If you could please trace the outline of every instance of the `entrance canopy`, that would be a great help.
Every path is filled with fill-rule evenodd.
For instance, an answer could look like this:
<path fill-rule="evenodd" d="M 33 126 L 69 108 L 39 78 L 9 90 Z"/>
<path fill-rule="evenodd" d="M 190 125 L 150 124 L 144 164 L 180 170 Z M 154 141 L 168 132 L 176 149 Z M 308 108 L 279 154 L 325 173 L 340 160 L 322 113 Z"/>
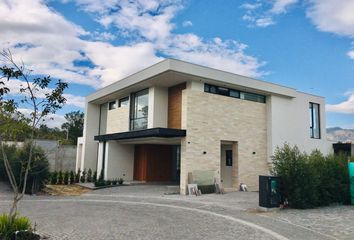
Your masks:
<path fill-rule="evenodd" d="M 152 128 L 150 129 L 146 129 L 142 130 L 132 131 L 117 133 L 98 135 L 94 137 L 94 140 L 102 142 L 102 141 L 119 140 L 129 140 L 147 138 L 168 138 L 185 137 L 186 135 L 186 130 L 179 129 L 163 128 Z"/>

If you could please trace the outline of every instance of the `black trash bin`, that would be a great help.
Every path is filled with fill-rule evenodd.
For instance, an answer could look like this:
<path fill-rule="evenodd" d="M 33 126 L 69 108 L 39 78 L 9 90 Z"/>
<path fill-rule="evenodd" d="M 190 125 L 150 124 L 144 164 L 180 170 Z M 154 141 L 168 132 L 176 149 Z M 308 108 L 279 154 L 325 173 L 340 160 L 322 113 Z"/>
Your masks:
<path fill-rule="evenodd" d="M 259 176 L 259 205 L 260 207 L 271 208 L 276 208 L 280 206 L 281 199 L 280 190 L 280 177 L 270 176 Z"/>

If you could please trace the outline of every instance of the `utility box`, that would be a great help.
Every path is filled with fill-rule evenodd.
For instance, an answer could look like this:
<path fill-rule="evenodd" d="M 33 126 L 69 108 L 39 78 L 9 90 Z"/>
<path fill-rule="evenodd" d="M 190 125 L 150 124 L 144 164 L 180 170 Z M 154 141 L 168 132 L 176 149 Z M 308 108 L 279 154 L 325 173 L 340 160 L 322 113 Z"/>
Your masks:
<path fill-rule="evenodd" d="M 260 207 L 269 208 L 278 208 L 280 205 L 281 200 L 280 189 L 280 177 L 270 176 L 259 176 L 259 205 Z"/>

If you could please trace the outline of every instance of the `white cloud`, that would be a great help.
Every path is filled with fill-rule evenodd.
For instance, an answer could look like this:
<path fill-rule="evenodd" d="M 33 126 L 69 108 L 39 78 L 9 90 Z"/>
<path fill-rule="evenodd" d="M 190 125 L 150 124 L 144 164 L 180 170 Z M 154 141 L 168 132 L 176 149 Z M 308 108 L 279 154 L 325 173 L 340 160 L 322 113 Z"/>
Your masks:
<path fill-rule="evenodd" d="M 36 73 L 48 74 L 55 78 L 59 78 L 69 82 L 90 86 L 98 88 L 109 84 L 150 65 L 162 60 L 160 55 L 178 58 L 200 64 L 216 67 L 233 72 L 250 76 L 259 76 L 263 73 L 258 69 L 264 64 L 256 58 L 246 54 L 240 43 L 235 44 L 233 40 L 221 40 L 220 44 L 213 46 L 213 40 L 201 38 L 194 34 L 179 34 L 173 33 L 175 26 L 172 20 L 183 7 L 184 0 L 142 0 L 132 1 L 110 0 L 105 1 L 91 0 L 79 0 L 75 1 L 80 9 L 86 12 L 105 27 L 105 31 L 87 32 L 84 28 L 69 21 L 60 14 L 47 6 L 44 0 L 15 0 L 7 2 L 0 1 L 0 26 L 2 34 L 0 41 L 1 48 L 10 48 L 13 53 L 15 60 L 22 60 Z M 81 99 L 68 95 L 68 103 L 77 106 L 82 106 Z M 124 45 L 114 45 L 108 41 L 119 38 L 126 42 Z M 78 66 L 77 62 L 86 62 L 91 63 L 86 66 Z M 222 59 L 226 64 L 217 64 L 216 59 Z M 182 39 L 181 43 L 176 39 Z M 193 49 L 194 45 L 199 47 Z"/>
<path fill-rule="evenodd" d="M 193 23 L 191 21 L 187 20 L 188 21 L 184 21 L 182 24 L 183 27 L 189 27 L 193 26 Z"/>
<path fill-rule="evenodd" d="M 252 4 L 250 3 L 245 3 L 240 6 L 240 8 L 242 8 L 248 10 L 254 10 L 261 7 L 262 5 L 263 4 L 259 2 L 257 3 Z"/>
<path fill-rule="evenodd" d="M 354 50 L 351 50 L 347 52 L 347 55 L 352 59 L 354 59 Z"/>
<path fill-rule="evenodd" d="M 285 13 L 289 7 L 297 3 L 299 1 L 297 0 L 275 0 L 273 6 L 270 10 L 271 13 L 278 14 Z"/>
<path fill-rule="evenodd" d="M 272 25 L 276 24 L 275 23 L 271 17 L 266 17 L 264 18 L 260 18 L 255 21 L 255 24 L 259 27 L 266 27 Z"/>
<path fill-rule="evenodd" d="M 121 64 L 124 66 L 124 72 L 117 68 L 113 70 L 98 69 L 94 72 L 98 74 L 106 74 L 108 81 L 104 82 L 104 85 L 124 75 L 132 70 L 130 66 L 135 65 L 143 67 L 144 63 L 135 60 L 142 56 L 152 64 L 162 59 L 155 56 L 157 52 L 163 53 L 164 55 L 195 63 L 218 68 L 240 74 L 251 76 L 259 76 L 263 73 L 258 69 L 265 63 L 259 62 L 257 58 L 247 55 L 242 47 L 246 45 L 230 40 L 219 40 L 217 43 L 212 40 L 205 40 L 192 33 L 180 34 L 172 33 L 175 26 L 172 21 L 177 12 L 182 8 L 182 1 L 170 1 L 154 0 L 146 1 L 140 0 L 132 2 L 120 1 L 114 1 L 115 10 L 111 12 L 111 6 L 108 4 L 104 5 L 97 4 L 97 0 L 77 0 L 76 3 L 85 11 L 96 14 L 96 20 L 106 27 L 114 26 L 124 33 L 128 37 L 134 36 L 136 43 L 116 49 L 117 53 L 127 52 L 124 54 L 117 54 L 117 60 L 107 59 L 105 49 L 101 54 L 94 50 L 103 48 L 92 47 L 96 59 L 88 53 L 88 55 L 94 62 L 99 63 L 98 59 L 104 62 L 99 64 L 106 66 L 110 64 L 115 66 L 121 55 L 128 55 L 125 62 Z M 106 50 L 112 54 L 115 51 L 110 51 L 108 46 Z M 184 25 L 192 25 L 187 20 Z M 94 45 L 102 43 L 89 44 Z"/>
<path fill-rule="evenodd" d="M 317 29 L 321 31 L 334 33 L 340 35 L 354 37 L 354 1 L 352 0 L 335 1 L 331 0 L 310 0 L 310 6 L 307 11 L 307 15 L 315 25 Z"/>
<path fill-rule="evenodd" d="M 14 79 L 10 79 L 9 81 L 5 81 L 5 86 L 9 88 L 10 90 L 9 94 L 13 96 L 14 96 L 18 95 L 23 97 L 24 93 L 20 91 L 20 89 L 25 87 L 27 83 L 20 80 Z M 84 108 L 85 101 L 84 97 L 71 94 L 66 94 L 66 93 L 62 95 L 67 99 L 66 105 L 76 106 L 77 107 Z M 45 94 L 50 92 L 53 89 L 49 88 L 45 88 L 47 89 L 40 89 L 40 91 L 36 93 L 37 98 L 45 98 Z"/>
<path fill-rule="evenodd" d="M 56 127 L 61 128 L 61 125 L 66 122 L 66 120 L 64 116 L 56 114 L 49 114 L 43 118 L 43 121 L 39 123 L 39 125 L 44 124 L 48 126 L 49 128 L 53 128 Z M 33 110 L 25 108 L 19 108 L 21 109 L 17 109 L 26 117 L 31 118 L 30 114 L 34 111 Z"/>
<path fill-rule="evenodd" d="M 328 112 L 332 112 L 350 114 L 354 114 L 354 91 L 350 91 L 345 94 L 347 97 L 348 95 L 348 99 L 340 103 L 336 104 L 327 104 L 326 107 L 326 111 Z"/>
<path fill-rule="evenodd" d="M 289 8 L 298 3 L 298 0 L 274 0 L 270 1 L 266 0 L 260 1 L 262 0 L 258 0 L 254 3 L 247 3 L 240 5 L 241 8 L 246 10 L 246 14 L 242 18 L 243 20 L 248 22 L 250 27 L 267 27 L 276 24 L 276 21 L 273 19 L 278 15 L 283 14 L 287 12 Z"/>
<path fill-rule="evenodd" d="M 310 5 L 306 13 L 308 18 L 310 18 L 313 23 L 319 31 L 328 32 L 336 34 L 342 36 L 346 36 L 350 38 L 354 38 L 354 0 L 337 1 L 327 0 L 310 0 Z M 354 59 L 354 50 L 348 50 L 347 54 L 349 58 Z"/>

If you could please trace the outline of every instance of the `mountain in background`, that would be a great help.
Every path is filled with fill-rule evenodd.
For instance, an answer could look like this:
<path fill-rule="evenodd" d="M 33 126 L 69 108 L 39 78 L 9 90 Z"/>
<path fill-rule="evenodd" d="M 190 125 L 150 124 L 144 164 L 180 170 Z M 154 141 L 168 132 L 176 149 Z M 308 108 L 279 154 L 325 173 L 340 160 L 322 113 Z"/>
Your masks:
<path fill-rule="evenodd" d="M 327 139 L 331 141 L 340 142 L 350 142 L 354 143 L 354 129 L 343 129 L 339 127 L 335 127 L 331 128 L 327 128 Z"/>

